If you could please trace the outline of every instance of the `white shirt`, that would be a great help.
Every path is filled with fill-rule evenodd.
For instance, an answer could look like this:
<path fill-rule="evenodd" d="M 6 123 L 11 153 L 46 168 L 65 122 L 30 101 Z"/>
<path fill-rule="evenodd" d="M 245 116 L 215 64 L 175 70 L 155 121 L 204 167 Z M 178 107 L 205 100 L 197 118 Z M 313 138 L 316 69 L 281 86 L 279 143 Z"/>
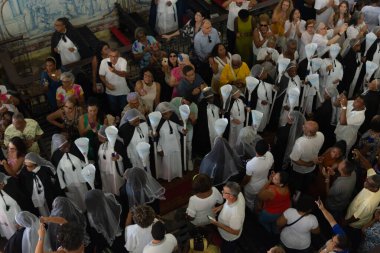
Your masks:
<path fill-rule="evenodd" d="M 177 244 L 177 239 L 171 234 L 166 234 L 164 239 L 159 243 L 158 244 L 154 244 L 151 242 L 143 248 L 143 253 L 171 253 L 176 247 L 178 243 Z"/>
<path fill-rule="evenodd" d="M 99 75 L 104 76 L 105 76 L 106 81 L 115 86 L 115 89 L 111 91 L 107 87 L 106 90 L 106 94 L 112 95 L 115 96 L 123 95 L 127 95 L 130 91 L 127 85 L 126 78 L 118 75 L 114 73 L 109 70 L 108 62 L 110 62 L 110 58 L 106 58 L 101 61 L 101 62 L 99 70 Z M 116 70 L 121 71 L 127 71 L 127 62 L 124 58 L 120 57 L 119 57 L 116 64 L 113 66 Z"/>
<path fill-rule="evenodd" d="M 151 233 L 153 223 L 148 228 L 143 228 L 136 224 L 132 224 L 134 225 L 130 225 L 125 228 L 125 240 L 126 242 L 125 247 L 129 252 L 134 253 L 142 253 L 144 248 L 147 244 L 153 240 Z"/>
<path fill-rule="evenodd" d="M 297 39 L 299 38 L 296 33 L 296 24 L 295 26 L 294 22 L 290 22 L 289 20 L 286 20 L 285 25 L 285 31 L 286 33 L 289 29 L 290 31 L 290 33 L 288 37 L 286 38 L 291 39 Z M 299 23 L 299 30 L 301 33 L 305 31 L 305 27 L 306 21 L 304 20 L 300 20 Z"/>
<path fill-rule="evenodd" d="M 223 203 L 223 199 L 221 193 L 214 187 L 212 187 L 212 193 L 209 197 L 202 199 L 194 195 L 190 197 L 188 207 L 186 211 L 187 215 L 188 215 L 195 218 L 190 222 L 197 226 L 204 225 L 206 225 L 210 223 L 208 218 L 207 217 L 208 215 L 214 217 L 216 215 L 212 212 L 212 208 L 214 208 L 216 203 L 220 204 Z"/>
<path fill-rule="evenodd" d="M 368 30 L 371 31 L 375 26 L 379 25 L 379 24 L 380 6 L 373 6 L 367 5 L 362 8 L 361 11 L 364 15 L 364 19 L 368 26 Z"/>
<path fill-rule="evenodd" d="M 294 224 L 293 225 L 284 227 L 280 235 L 281 242 L 288 248 L 299 250 L 307 249 L 311 245 L 311 241 L 310 230 L 318 228 L 318 222 L 315 216 L 311 214 L 305 216 Z M 297 211 L 297 210 L 293 208 L 288 208 L 283 214 L 287 221 L 287 224 L 290 224 L 297 220 L 301 215 Z"/>
<path fill-rule="evenodd" d="M 311 137 L 302 136 L 297 139 L 293 147 L 293 149 L 289 157 L 292 159 L 293 170 L 299 173 L 304 174 L 312 172 L 315 168 L 315 165 L 310 167 L 303 166 L 297 165 L 293 161 L 303 160 L 301 161 L 309 162 L 318 157 L 319 151 L 323 144 L 324 140 L 324 136 L 321 132 L 317 132 L 315 136 Z"/>
<path fill-rule="evenodd" d="M 226 200 L 221 211 L 218 217 L 218 222 L 219 222 L 235 230 L 240 230 L 238 235 L 233 235 L 218 227 L 218 230 L 222 238 L 227 241 L 233 241 L 239 238 L 242 232 L 243 225 L 245 216 L 245 200 L 242 194 L 243 193 L 239 193 L 237 201 L 236 201 L 232 204 L 228 204 Z"/>
<path fill-rule="evenodd" d="M 316 24 L 318 24 L 321 22 L 322 22 L 327 26 L 329 18 L 334 12 L 333 8 L 330 7 L 322 13 L 318 15 L 317 13 L 316 18 Z M 328 5 L 329 1 L 330 0 L 315 0 L 314 8 L 315 10 L 319 10 L 324 8 Z M 339 0 L 334 0 L 334 4 L 337 5 L 339 4 Z"/>
<path fill-rule="evenodd" d="M 316 43 L 318 45 L 317 50 L 318 54 L 322 53 L 326 48 L 328 45 L 328 41 L 331 36 L 333 36 L 333 30 L 329 29 L 326 35 L 322 35 L 317 33 L 314 34 L 312 41 L 312 43 Z"/>
<path fill-rule="evenodd" d="M 249 161 L 246 166 L 246 174 L 247 176 L 251 176 L 250 180 L 246 186 L 245 185 L 245 190 L 247 190 L 253 194 L 258 194 L 258 193 L 265 184 L 267 181 L 268 173 L 274 162 L 273 156 L 270 151 L 267 151 L 263 156 L 259 157 L 256 156 Z"/>
<path fill-rule="evenodd" d="M 229 13 L 228 11 L 227 29 L 231 30 L 229 31 L 234 31 L 234 21 L 237 16 L 238 18 L 238 12 L 242 9 L 248 9 L 249 1 L 244 1 L 241 6 L 237 6 L 236 3 L 237 2 L 231 2 L 228 7 Z"/>

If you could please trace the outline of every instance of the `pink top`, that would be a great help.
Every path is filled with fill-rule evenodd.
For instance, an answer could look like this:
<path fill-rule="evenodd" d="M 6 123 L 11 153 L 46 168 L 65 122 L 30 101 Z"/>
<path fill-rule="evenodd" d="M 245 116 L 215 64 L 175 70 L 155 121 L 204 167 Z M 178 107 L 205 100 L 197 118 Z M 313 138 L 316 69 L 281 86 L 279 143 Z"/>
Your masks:
<path fill-rule="evenodd" d="M 180 67 L 176 67 L 171 70 L 171 76 L 175 78 L 177 84 L 177 86 L 182 78 L 182 69 Z M 178 97 L 178 94 L 177 89 L 175 86 L 173 89 L 172 98 L 177 97 Z"/>

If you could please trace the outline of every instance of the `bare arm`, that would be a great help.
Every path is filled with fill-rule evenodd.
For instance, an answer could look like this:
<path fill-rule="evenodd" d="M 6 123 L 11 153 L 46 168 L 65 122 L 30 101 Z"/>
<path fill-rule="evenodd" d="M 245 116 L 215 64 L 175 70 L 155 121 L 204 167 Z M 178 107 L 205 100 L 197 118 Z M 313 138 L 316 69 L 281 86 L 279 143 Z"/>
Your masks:
<path fill-rule="evenodd" d="M 316 203 L 318 207 L 321 211 L 325 218 L 329 223 L 331 227 L 332 227 L 337 224 L 336 220 L 334 218 L 328 210 L 327 211 L 323 204 L 321 200 L 320 199 L 317 201 L 314 202 Z"/>
<path fill-rule="evenodd" d="M 230 227 L 224 224 L 217 221 L 211 220 L 210 221 L 211 223 L 222 229 L 231 234 L 235 235 L 239 235 L 240 231 L 240 229 L 238 230 L 233 229 Z"/>
<path fill-rule="evenodd" d="M 51 124 L 58 127 L 59 128 L 63 129 L 64 128 L 64 124 L 61 123 L 56 120 L 58 119 L 62 119 L 62 109 L 58 109 L 58 110 L 50 114 L 46 117 L 47 121 Z"/>

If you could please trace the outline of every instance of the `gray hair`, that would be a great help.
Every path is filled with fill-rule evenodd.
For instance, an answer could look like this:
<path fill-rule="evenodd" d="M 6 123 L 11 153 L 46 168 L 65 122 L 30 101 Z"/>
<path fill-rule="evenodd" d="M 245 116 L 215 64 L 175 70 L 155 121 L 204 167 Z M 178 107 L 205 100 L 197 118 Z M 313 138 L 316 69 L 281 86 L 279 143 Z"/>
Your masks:
<path fill-rule="evenodd" d="M 139 99 L 139 96 L 137 92 L 130 92 L 127 96 L 127 101 L 128 103 L 133 100 L 138 99 Z"/>
<path fill-rule="evenodd" d="M 232 196 L 237 197 L 241 191 L 241 188 L 239 184 L 235 182 L 229 181 L 225 184 L 225 187 L 229 188 L 231 192 L 231 194 Z"/>
<path fill-rule="evenodd" d="M 317 24 L 315 28 L 316 32 L 318 33 L 323 26 L 327 26 L 322 22 L 321 22 Z"/>
<path fill-rule="evenodd" d="M 60 77 L 61 82 L 63 79 L 68 79 L 72 81 L 70 82 L 74 82 L 75 78 L 73 74 L 70 72 L 63 72 Z"/>
<path fill-rule="evenodd" d="M 233 54 L 231 57 L 231 61 L 236 61 L 241 62 L 242 60 L 240 55 L 238 54 Z"/>
<path fill-rule="evenodd" d="M 298 45 L 298 41 L 295 39 L 289 39 L 286 44 L 287 49 L 290 45 L 294 44 L 297 45 Z"/>

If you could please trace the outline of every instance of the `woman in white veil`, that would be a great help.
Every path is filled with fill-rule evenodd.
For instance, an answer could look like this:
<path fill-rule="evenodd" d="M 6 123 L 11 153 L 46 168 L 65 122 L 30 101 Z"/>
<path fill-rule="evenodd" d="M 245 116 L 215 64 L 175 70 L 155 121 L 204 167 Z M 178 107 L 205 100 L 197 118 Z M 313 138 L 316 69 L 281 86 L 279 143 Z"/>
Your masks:
<path fill-rule="evenodd" d="M 18 225 L 25 228 L 22 239 L 22 253 L 34 253 L 35 251 L 36 246 L 39 239 L 38 238 L 39 220 L 35 215 L 27 211 L 21 211 L 16 215 L 15 219 Z M 50 251 L 49 242 L 49 240 L 44 240 L 45 244 L 44 248 L 46 251 Z"/>
<path fill-rule="evenodd" d="M 114 250 L 114 246 L 119 245 L 113 242 L 121 235 L 121 229 L 119 225 L 120 221 L 121 207 L 119 203 L 116 200 L 113 194 L 108 193 L 104 193 L 100 190 L 97 189 L 86 192 L 85 201 L 87 209 L 87 217 L 89 222 L 90 234 L 90 238 L 97 238 L 92 240 L 91 244 L 88 246 L 89 252 L 93 252 L 95 248 L 97 253 L 102 251 L 112 247 Z M 115 252 L 118 252 L 115 248 Z"/>
<path fill-rule="evenodd" d="M 238 137 L 237 142 L 235 149 L 237 153 L 240 157 L 241 159 L 246 160 L 250 159 L 256 155 L 255 148 L 257 142 L 263 138 L 259 135 L 257 133 L 252 126 L 247 126 L 249 127 L 244 127 L 240 132 Z"/>

